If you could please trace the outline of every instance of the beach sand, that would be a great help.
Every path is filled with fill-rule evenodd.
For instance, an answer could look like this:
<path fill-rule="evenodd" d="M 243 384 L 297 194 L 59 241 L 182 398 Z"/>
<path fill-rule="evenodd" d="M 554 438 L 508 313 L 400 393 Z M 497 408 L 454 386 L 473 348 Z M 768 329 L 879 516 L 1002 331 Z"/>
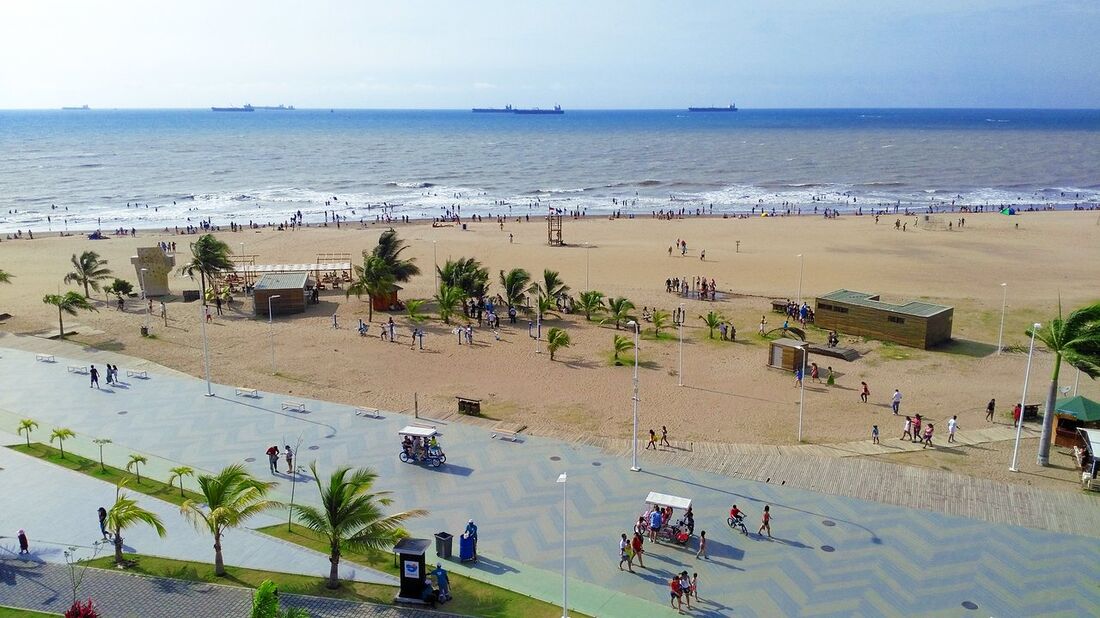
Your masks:
<path fill-rule="evenodd" d="M 893 389 L 902 390 L 902 414 L 923 414 L 945 439 L 947 418 L 959 414 L 961 431 L 983 424 L 985 402 L 996 396 L 1002 416 L 1019 400 L 1026 359 L 1026 326 L 1054 316 L 1059 297 L 1067 311 L 1100 298 L 1100 221 L 1094 211 L 1007 215 L 940 215 L 944 220 L 967 219 L 963 230 L 924 230 L 902 215 L 908 231 L 895 231 L 892 217 L 797 218 L 565 220 L 565 247 L 547 246 L 545 221 L 471 223 L 468 230 L 422 223 L 395 225 L 423 272 L 402 289 L 402 299 L 430 297 L 434 249 L 441 265 L 447 258 L 474 257 L 489 268 L 495 295 L 499 271 L 523 266 L 538 280 L 544 267 L 559 271 L 576 296 L 587 287 L 671 312 L 682 300 L 663 291 L 665 278 L 707 276 L 732 295 L 718 302 L 684 301 L 688 320 L 683 332 L 684 387 L 677 387 L 678 343 L 674 327 L 655 341 L 648 323 L 640 346 L 640 431 L 667 425 L 673 440 L 779 444 L 796 442 L 800 393 L 791 374 L 766 367 L 767 344 L 755 334 L 762 314 L 773 328 L 782 325 L 783 315 L 771 312 L 769 299 L 797 297 L 801 252 L 805 257 L 801 296 L 808 299 L 841 288 L 877 293 L 886 301 L 925 299 L 954 306 L 954 343 L 930 352 L 843 336 L 841 340 L 864 354 L 855 362 L 811 356 L 823 369 L 831 364 L 838 376 L 836 387 L 807 383 L 803 427 L 807 442 L 863 440 L 877 423 L 885 437 L 900 432 L 902 421 L 888 409 Z M 412 350 L 407 317 L 398 312 L 399 344 L 356 335 L 356 321 L 367 318 L 367 303 L 329 290 L 302 315 L 277 318 L 273 327 L 253 315 L 249 298 L 208 327 L 214 382 L 395 410 L 412 410 L 415 392 L 421 415 L 438 417 L 456 410 L 455 395 L 481 399 L 485 416 L 527 425 L 533 431 L 567 437 L 630 435 L 632 350 L 618 367 L 610 363 L 612 336 L 633 334 L 574 315 L 548 319 L 543 326 L 567 328 L 574 343 L 551 360 L 546 352 L 537 355 L 523 316 L 514 328 L 505 322 L 498 342 L 487 329 L 475 332 L 475 346 L 463 346 L 435 316 L 426 324 L 425 351 Z M 81 236 L 0 242 L 0 267 L 14 275 L 13 284 L 0 287 L 0 311 L 12 314 L 0 327 L 16 334 L 57 328 L 57 315 L 41 301 L 43 294 L 76 287 L 62 284 L 71 254 L 90 249 L 100 253 L 119 276 L 138 282 L 129 260 L 135 248 L 164 240 L 177 242 L 180 263 L 197 237 L 140 232 L 138 237 L 91 241 Z M 85 331 L 75 341 L 144 358 L 199 376 L 203 375 L 198 304 L 178 301 L 181 290 L 198 288 L 198 282 L 173 274 L 167 328 L 153 315 L 153 339 L 138 335 L 144 316 L 136 299 L 121 313 L 98 294 L 100 312 L 65 318 Z M 311 263 L 322 252 L 358 253 L 373 246 L 385 225 L 218 233 L 234 251 L 258 255 L 257 263 Z M 737 326 L 737 343 L 709 340 L 700 314 L 719 310 Z M 1050 376 L 1052 356 L 1037 350 L 1028 401 L 1041 402 Z M 1004 339 L 1014 352 L 995 355 L 1004 281 L 1009 285 Z M 668 247 L 681 237 L 689 242 L 687 257 L 668 256 Z M 1100 385 L 1082 377 L 1081 394 L 1100 398 Z M 869 382 L 871 403 L 859 403 L 859 381 Z M 278 375 L 272 375 L 270 335 L 274 331 Z M 1073 383 L 1073 370 L 1063 370 L 1062 384 Z M 825 333 L 811 330 L 810 339 L 822 343 Z M 337 313 L 340 329 L 331 328 L 331 314 Z M 390 316 L 375 312 L 375 323 Z"/>

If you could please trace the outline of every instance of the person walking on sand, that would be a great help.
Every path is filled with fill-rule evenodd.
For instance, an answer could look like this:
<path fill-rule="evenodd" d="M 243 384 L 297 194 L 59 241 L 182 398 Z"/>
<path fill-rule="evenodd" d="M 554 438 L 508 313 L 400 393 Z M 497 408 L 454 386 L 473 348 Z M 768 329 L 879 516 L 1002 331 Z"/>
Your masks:
<path fill-rule="evenodd" d="M 921 432 L 922 418 L 920 414 L 918 414 L 913 417 L 912 426 L 912 442 L 921 442 Z"/>
<path fill-rule="evenodd" d="M 995 398 L 992 398 L 987 405 L 986 410 L 986 414 L 985 421 L 993 422 L 995 408 L 996 404 L 995 402 Z"/>
<path fill-rule="evenodd" d="M 765 328 L 767 323 L 766 316 L 767 315 L 763 315 L 759 324 L 759 334 L 764 336 L 765 332 Z"/>
<path fill-rule="evenodd" d="M 817 383 L 821 382 L 819 375 L 819 369 L 815 361 L 814 363 L 811 363 L 810 374 L 810 378 L 812 382 Z"/>
<path fill-rule="evenodd" d="M 701 556 L 704 558 L 709 559 L 709 555 L 707 553 L 707 544 L 706 533 L 705 531 L 701 531 L 699 536 L 698 547 L 696 555 L 697 560 Z"/>
<path fill-rule="evenodd" d="M 899 440 L 904 440 L 907 438 L 912 442 L 912 420 L 910 416 L 906 416 L 902 434 Z"/>
<path fill-rule="evenodd" d="M 633 573 L 630 551 L 631 545 L 625 533 L 622 533 L 619 545 L 620 558 L 618 567 L 620 571 L 623 571 L 623 564 L 626 563 L 629 571 Z"/>
<path fill-rule="evenodd" d="M 1012 415 L 1013 417 L 1013 427 L 1015 428 L 1020 423 L 1021 417 L 1021 407 L 1019 403 L 1014 406 Z"/>
<path fill-rule="evenodd" d="M 892 399 L 892 409 L 894 415 L 899 415 L 900 404 L 902 399 L 902 395 L 898 389 L 895 389 Z"/>
<path fill-rule="evenodd" d="M 827 375 L 826 384 L 829 386 L 835 386 L 835 375 L 833 370 L 830 365 L 827 369 Z"/>
<path fill-rule="evenodd" d="M 862 403 L 867 403 L 870 394 L 868 385 L 865 381 L 861 381 L 861 389 L 860 398 Z"/>
<path fill-rule="evenodd" d="M 873 425 L 871 433 L 872 439 L 872 444 L 880 444 L 879 435 L 879 429 L 877 425 Z"/>
<path fill-rule="evenodd" d="M 803 375 L 801 367 L 795 369 L 794 373 L 795 375 L 795 385 L 794 383 L 795 388 L 800 388 L 802 385 Z"/>
<path fill-rule="evenodd" d="M 957 415 L 954 415 L 948 422 L 948 443 L 955 443 L 955 435 L 958 428 Z"/>
<path fill-rule="evenodd" d="M 644 552 L 643 547 L 644 539 L 640 531 L 636 531 L 631 543 L 631 547 L 634 559 L 638 561 L 640 567 L 645 568 L 643 557 Z"/>
<path fill-rule="evenodd" d="M 759 536 L 762 532 L 766 531 L 770 539 L 772 536 L 770 526 L 771 515 L 770 510 L 770 505 L 765 505 L 762 515 L 761 524 L 757 533 Z"/>
<path fill-rule="evenodd" d="M 662 429 L 660 443 L 663 447 L 664 446 L 671 448 L 671 445 L 667 439 L 668 431 L 666 426 L 662 425 Z"/>
<path fill-rule="evenodd" d="M 99 373 L 95 366 L 91 365 L 89 370 L 90 382 L 90 388 L 94 388 L 99 389 Z"/>
<path fill-rule="evenodd" d="M 923 444 L 922 448 L 926 448 L 933 445 L 932 440 L 934 429 L 934 424 L 929 423 L 925 429 L 923 439 Z"/>
<path fill-rule="evenodd" d="M 657 445 L 656 440 L 657 440 L 655 431 L 651 428 L 649 432 L 650 437 L 646 447 L 646 450 L 652 449 L 657 450 Z"/>

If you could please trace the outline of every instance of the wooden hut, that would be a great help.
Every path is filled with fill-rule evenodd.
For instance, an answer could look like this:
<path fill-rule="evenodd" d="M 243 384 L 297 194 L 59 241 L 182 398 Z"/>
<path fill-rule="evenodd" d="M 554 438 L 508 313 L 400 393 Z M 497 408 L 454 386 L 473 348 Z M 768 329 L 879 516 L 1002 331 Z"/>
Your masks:
<path fill-rule="evenodd" d="M 882 303 L 878 295 L 847 290 L 838 290 L 816 299 L 815 314 L 815 325 L 821 328 L 926 349 L 951 339 L 953 307 L 916 301 L 903 304 Z"/>
<path fill-rule="evenodd" d="M 1055 404 L 1055 415 L 1053 438 L 1055 445 L 1064 447 L 1083 446 L 1081 442 L 1081 435 L 1077 430 L 1082 428 L 1093 429 L 1100 429 L 1100 403 L 1091 400 L 1081 396 L 1059 399 Z"/>
<path fill-rule="evenodd" d="M 284 315 L 305 312 L 308 295 L 306 288 L 311 285 L 308 274 L 304 272 L 292 272 L 290 273 L 267 273 L 261 276 L 254 286 L 254 314 L 258 316 L 268 316 L 269 299 L 274 296 L 280 296 L 271 302 L 271 315 Z"/>
<path fill-rule="evenodd" d="M 780 338 L 770 342 L 768 358 L 768 366 L 789 371 L 793 371 L 808 364 L 805 357 L 808 353 L 808 344 L 801 340 L 786 338 Z"/>
<path fill-rule="evenodd" d="M 402 287 L 395 284 L 391 286 L 388 292 L 382 295 L 374 296 L 371 299 L 373 311 L 394 311 L 403 309 L 404 305 L 397 296 Z"/>

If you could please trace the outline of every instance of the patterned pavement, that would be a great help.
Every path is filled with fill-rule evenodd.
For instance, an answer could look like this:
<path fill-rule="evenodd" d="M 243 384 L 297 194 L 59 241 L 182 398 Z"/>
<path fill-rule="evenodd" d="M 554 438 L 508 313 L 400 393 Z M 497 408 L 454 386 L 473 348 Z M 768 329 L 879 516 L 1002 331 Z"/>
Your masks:
<path fill-rule="evenodd" d="M 459 533 L 469 517 L 479 521 L 482 559 L 472 570 L 475 576 L 560 603 L 562 486 L 554 482 L 560 472 L 568 472 L 567 497 L 570 602 L 578 610 L 600 616 L 663 615 L 667 610 L 666 578 L 679 570 L 698 571 L 702 601 L 692 614 L 709 616 L 836 615 L 1094 615 L 1100 612 L 1100 591 L 1087 566 L 1100 560 L 1100 540 L 978 521 L 642 462 L 643 472 L 629 472 L 629 461 L 594 448 L 530 436 L 517 443 L 491 439 L 486 429 L 462 424 L 438 424 L 449 462 L 439 470 L 399 463 L 397 430 L 414 419 L 390 412 L 378 420 L 355 416 L 349 407 L 307 399 L 307 413 L 282 411 L 281 402 L 298 398 L 262 393 L 258 400 L 235 396 L 232 387 L 215 386 L 216 398 L 202 397 L 206 387 L 200 380 L 157 374 L 111 391 L 88 389 L 86 376 L 67 374 L 62 357 L 53 365 L 35 362 L 33 354 L 7 350 L 0 359 L 0 370 L 13 385 L 0 393 L 0 429 L 13 431 L 14 418 L 29 416 L 46 426 L 64 425 L 83 435 L 111 437 L 119 448 L 107 457 L 117 465 L 130 450 L 139 450 L 209 471 L 242 460 L 258 476 L 270 476 L 262 451 L 271 443 L 292 444 L 301 436 L 300 464 L 316 460 L 322 475 L 339 464 L 368 465 L 380 472 L 379 488 L 394 490 L 397 508 L 424 507 L 432 514 L 411 524 L 412 532 L 426 537 L 440 530 Z M 617 537 L 630 529 L 649 490 L 689 497 L 695 502 L 697 530 L 708 530 L 710 560 L 696 560 L 692 550 L 649 545 L 646 566 L 634 575 L 617 570 Z M 756 522 L 764 504 L 772 505 L 774 539 L 732 532 L 724 522 L 731 502 L 737 502 Z M 315 489 L 299 477 L 296 500 L 314 500 Z M 71 448 L 94 456 L 90 443 L 76 441 Z M 288 500 L 291 481 L 280 474 L 281 494 Z M 389 382 L 401 383 L 403 376 L 386 376 Z"/>

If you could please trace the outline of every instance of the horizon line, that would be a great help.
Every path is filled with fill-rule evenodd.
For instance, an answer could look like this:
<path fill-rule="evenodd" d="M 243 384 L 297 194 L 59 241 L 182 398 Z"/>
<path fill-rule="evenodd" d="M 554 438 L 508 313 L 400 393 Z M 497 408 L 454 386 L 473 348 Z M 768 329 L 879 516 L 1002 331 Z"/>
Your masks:
<path fill-rule="evenodd" d="M 949 106 L 909 107 L 902 106 L 834 107 L 795 106 L 791 107 L 737 107 L 738 111 L 850 111 L 857 110 L 914 111 L 941 111 L 945 110 L 962 111 L 1100 111 L 1100 107 L 1021 107 Z M 96 107 L 88 104 L 87 109 L 80 106 L 33 107 L 22 107 L 0 108 L 0 112 L 27 111 L 212 111 L 211 106 L 189 107 L 136 107 L 114 106 Z M 290 105 L 295 109 L 273 110 L 258 109 L 257 111 L 318 111 L 329 110 L 352 111 L 471 111 L 474 107 L 343 107 L 335 106 L 301 107 Z M 567 108 L 562 105 L 562 110 L 579 112 L 614 111 L 686 111 L 689 106 L 681 107 L 589 107 Z M 693 105 L 689 107 L 705 107 Z"/>

